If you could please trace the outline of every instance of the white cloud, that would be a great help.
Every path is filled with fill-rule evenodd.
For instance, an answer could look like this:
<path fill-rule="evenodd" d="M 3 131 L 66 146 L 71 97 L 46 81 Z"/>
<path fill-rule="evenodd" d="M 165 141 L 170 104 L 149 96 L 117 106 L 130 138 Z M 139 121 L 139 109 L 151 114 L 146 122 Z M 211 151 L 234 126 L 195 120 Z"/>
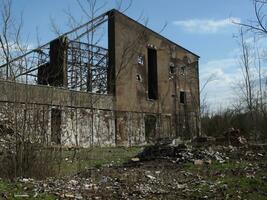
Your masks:
<path fill-rule="evenodd" d="M 219 59 L 215 60 L 211 60 L 205 63 L 200 63 L 200 87 L 204 85 L 207 80 L 212 76 L 212 81 L 207 84 L 204 91 L 201 95 L 207 94 L 207 101 L 212 111 L 216 111 L 221 108 L 226 108 L 230 106 L 235 103 L 238 98 L 240 92 L 240 88 L 237 86 L 243 82 L 242 71 L 240 65 L 237 58 L 228 57 L 230 58 Z M 252 79 L 255 79 L 255 84 L 258 84 L 258 72 L 256 68 L 252 67 L 251 70 L 252 75 Z M 266 65 L 267 61 L 262 64 L 262 77 L 265 77 L 267 81 L 267 69 Z"/>
<path fill-rule="evenodd" d="M 217 79 L 219 78 L 221 80 L 225 73 L 230 73 L 240 67 L 237 66 L 239 66 L 237 60 L 233 58 L 224 58 L 226 59 L 211 60 L 206 63 L 202 64 L 200 67 L 200 71 L 201 79 L 207 79 L 212 75 Z"/>
<path fill-rule="evenodd" d="M 231 17 L 229 18 L 219 20 L 209 19 L 196 19 L 182 20 L 174 21 L 173 24 L 189 32 L 198 33 L 216 33 L 221 30 L 225 30 L 225 28 L 228 28 L 234 26 L 234 23 L 232 22 L 239 23 L 241 22 L 240 18 L 237 18 Z"/>
<path fill-rule="evenodd" d="M 202 86 L 206 81 L 206 80 L 212 77 L 212 81 L 208 83 L 202 95 L 207 94 L 207 101 L 213 111 L 215 111 L 221 108 L 225 108 L 230 105 L 233 101 L 235 95 L 234 94 L 233 87 L 238 79 L 239 81 L 241 77 L 240 68 L 236 59 L 232 58 L 226 58 L 224 59 L 212 60 L 200 65 L 200 81 Z"/>

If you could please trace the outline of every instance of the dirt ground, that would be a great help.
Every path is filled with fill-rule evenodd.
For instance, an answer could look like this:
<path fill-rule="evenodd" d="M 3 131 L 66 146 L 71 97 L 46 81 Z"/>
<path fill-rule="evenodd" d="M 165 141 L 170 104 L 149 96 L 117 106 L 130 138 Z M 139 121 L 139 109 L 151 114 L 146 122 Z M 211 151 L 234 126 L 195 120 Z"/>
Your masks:
<path fill-rule="evenodd" d="M 223 199 L 267 199 L 267 166 L 266 151 L 261 148 L 256 148 L 215 147 L 215 148 L 192 150 L 184 150 L 173 156 L 167 155 L 160 149 L 156 155 L 145 160 L 137 157 L 130 161 L 120 166 L 111 166 L 107 165 L 96 168 L 91 168 L 83 171 L 75 175 L 62 178 L 49 178 L 45 180 L 39 181 L 31 179 L 21 178 L 15 183 L 7 183 L 2 181 L 0 188 L 2 199 L 104 199 Z M 204 157 L 201 153 L 202 150 L 206 152 Z"/>

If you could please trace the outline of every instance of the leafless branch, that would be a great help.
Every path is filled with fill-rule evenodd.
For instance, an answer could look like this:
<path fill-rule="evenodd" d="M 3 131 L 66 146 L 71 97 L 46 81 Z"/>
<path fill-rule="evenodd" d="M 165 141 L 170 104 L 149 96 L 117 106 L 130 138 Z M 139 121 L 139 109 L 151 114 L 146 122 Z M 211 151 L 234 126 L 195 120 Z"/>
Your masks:
<path fill-rule="evenodd" d="M 266 15 L 265 15 L 263 10 L 267 5 L 267 1 L 263 0 L 254 0 L 253 2 L 254 6 L 254 10 L 255 16 L 256 19 L 250 23 L 241 23 L 233 22 L 233 23 L 245 28 L 249 31 L 255 32 L 258 34 L 267 34 L 267 22 Z"/>
<path fill-rule="evenodd" d="M 57 35 L 55 36 L 60 36 L 62 33 L 59 27 L 56 23 L 54 18 L 51 16 L 50 17 L 51 31 L 55 34 Z"/>
<path fill-rule="evenodd" d="M 163 26 L 159 32 L 160 33 L 161 33 L 165 30 L 168 25 L 168 22 L 165 22 Z"/>

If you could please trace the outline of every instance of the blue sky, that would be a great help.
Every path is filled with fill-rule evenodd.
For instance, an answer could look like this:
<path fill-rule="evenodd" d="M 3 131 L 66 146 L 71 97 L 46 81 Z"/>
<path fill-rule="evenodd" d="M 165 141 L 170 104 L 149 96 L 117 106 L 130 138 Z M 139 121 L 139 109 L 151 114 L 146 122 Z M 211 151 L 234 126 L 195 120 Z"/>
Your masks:
<path fill-rule="evenodd" d="M 148 27 L 156 31 L 160 31 L 163 26 L 167 21 L 168 25 L 162 34 L 177 43 L 194 52 L 200 56 L 200 75 L 202 84 L 210 75 L 214 75 L 215 80 L 208 85 L 205 92 L 208 94 L 207 99 L 211 103 L 213 108 L 223 107 L 229 104 L 235 96 L 232 88 L 234 83 L 240 75 L 240 70 L 237 58 L 238 56 L 238 45 L 236 40 L 233 36 L 238 33 L 238 27 L 230 23 L 233 21 L 242 22 L 246 22 L 250 19 L 254 18 L 252 0 L 133 0 L 132 7 L 125 13 L 136 20 L 141 14 L 148 19 Z M 24 16 L 24 33 L 31 39 L 35 40 L 36 36 L 36 27 L 38 27 L 40 38 L 43 43 L 47 42 L 54 37 L 51 28 L 50 18 L 53 18 L 62 30 L 68 30 L 66 26 L 67 19 L 63 11 L 69 8 L 75 17 L 81 18 L 82 14 L 74 0 L 13 0 L 14 11 L 18 14 L 23 10 Z M 99 0 L 99 5 L 107 1 L 107 4 L 103 10 L 108 10 L 114 7 L 115 5 L 113 0 Z M 124 0 L 125 4 L 128 1 Z"/>

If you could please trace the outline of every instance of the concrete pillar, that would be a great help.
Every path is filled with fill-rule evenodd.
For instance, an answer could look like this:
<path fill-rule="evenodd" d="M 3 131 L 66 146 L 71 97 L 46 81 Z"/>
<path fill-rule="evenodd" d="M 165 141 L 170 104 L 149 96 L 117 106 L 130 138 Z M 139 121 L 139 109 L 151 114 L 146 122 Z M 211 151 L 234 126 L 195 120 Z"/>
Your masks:
<path fill-rule="evenodd" d="M 61 37 L 54 40 L 50 43 L 50 49 L 49 54 L 50 58 L 50 62 L 43 65 L 39 67 L 38 72 L 38 84 L 55 86 L 56 87 L 67 87 L 68 82 L 67 79 L 67 52 L 68 44 L 67 37 Z"/>

